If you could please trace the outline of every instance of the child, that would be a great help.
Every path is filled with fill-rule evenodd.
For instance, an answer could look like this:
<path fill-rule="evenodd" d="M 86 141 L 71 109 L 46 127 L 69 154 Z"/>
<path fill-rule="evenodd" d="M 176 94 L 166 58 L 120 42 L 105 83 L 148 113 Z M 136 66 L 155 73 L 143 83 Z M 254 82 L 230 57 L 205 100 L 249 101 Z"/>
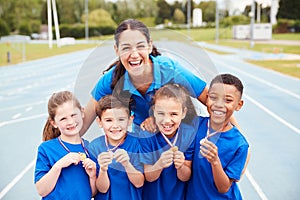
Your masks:
<path fill-rule="evenodd" d="M 127 199 L 129 200 L 142 199 L 142 187 L 144 183 L 144 177 L 142 171 L 142 166 L 140 163 L 138 155 L 140 148 L 138 138 L 136 138 L 126 130 L 132 123 L 133 118 L 130 111 L 129 106 L 127 106 L 121 102 L 115 97 L 111 95 L 108 95 L 101 98 L 96 108 L 97 117 L 96 119 L 100 128 L 103 128 L 105 135 L 99 137 L 93 140 L 89 146 L 90 151 L 93 155 L 98 156 L 98 162 L 100 166 L 99 174 L 96 183 L 97 188 L 99 192 L 94 199 L 107 199 L 111 200 L 116 199 Z"/>
<path fill-rule="evenodd" d="M 234 111 L 239 111 L 243 104 L 243 100 L 241 99 L 243 91 L 243 86 L 240 80 L 235 76 L 228 74 L 223 74 L 215 77 L 212 81 L 209 88 L 207 104 L 207 109 L 211 117 L 203 118 L 200 117 L 199 130 L 196 137 L 195 146 L 195 152 L 193 160 L 193 173 L 188 185 L 187 196 L 187 200 L 204 199 L 242 199 L 237 183 L 240 180 L 243 170 L 246 166 L 246 160 L 249 146 L 246 140 L 239 130 L 231 124 L 229 119 L 233 115 Z"/>
<path fill-rule="evenodd" d="M 79 199 L 86 200 L 90 199 L 97 192 L 95 183 L 96 179 L 96 163 L 90 159 L 90 155 L 85 147 L 87 142 L 80 137 L 79 132 L 82 127 L 84 114 L 79 102 L 70 91 L 63 91 L 62 92 L 54 93 L 48 101 L 48 112 L 49 116 L 44 129 L 43 136 L 44 141 L 38 148 L 35 170 L 35 182 L 38 193 L 44 198 L 41 199 Z"/>
<path fill-rule="evenodd" d="M 140 139 L 142 148 L 142 161 L 144 164 L 144 171 L 146 180 L 143 190 L 143 199 L 146 200 L 150 199 L 163 200 L 169 199 L 176 200 L 181 200 L 185 198 L 186 183 L 189 179 L 191 175 L 192 155 L 193 155 L 194 145 L 195 129 L 191 126 L 182 122 L 191 122 L 196 115 L 196 112 L 188 93 L 183 87 L 176 84 L 167 84 L 158 90 L 155 94 L 153 100 L 153 113 L 156 125 L 157 125 L 159 132 L 155 134 L 149 133 L 148 137 L 142 138 Z"/>

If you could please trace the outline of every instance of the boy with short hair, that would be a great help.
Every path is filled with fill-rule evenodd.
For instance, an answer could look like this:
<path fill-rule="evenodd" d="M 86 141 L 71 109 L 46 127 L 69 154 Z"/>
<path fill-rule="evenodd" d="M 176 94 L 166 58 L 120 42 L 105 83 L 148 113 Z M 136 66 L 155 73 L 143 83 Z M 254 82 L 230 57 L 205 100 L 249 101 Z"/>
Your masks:
<path fill-rule="evenodd" d="M 112 95 L 106 95 L 99 100 L 96 108 L 97 122 L 100 128 L 102 128 L 105 134 L 93 140 L 88 147 L 91 153 L 98 158 L 98 161 L 100 168 L 98 177 L 96 181 L 96 186 L 99 192 L 94 198 L 95 200 L 102 199 L 114 200 L 115 199 L 123 199 L 142 200 L 142 187 L 144 183 L 143 167 L 140 162 L 139 157 L 139 153 L 140 147 L 138 138 L 127 130 L 132 123 L 133 117 L 129 108 L 129 107 Z"/>
<path fill-rule="evenodd" d="M 242 199 L 237 183 L 239 181 L 247 163 L 247 158 L 249 145 L 246 139 L 237 128 L 230 123 L 230 118 L 235 111 L 239 111 L 243 105 L 242 95 L 243 91 L 243 86 L 240 80 L 236 77 L 230 74 L 222 74 L 215 77 L 212 81 L 210 85 L 208 94 L 207 107 L 210 117 L 200 117 L 199 130 L 196 136 L 195 147 L 195 152 L 193 160 L 192 175 L 188 185 L 186 196 L 188 200 L 203 199 Z"/>

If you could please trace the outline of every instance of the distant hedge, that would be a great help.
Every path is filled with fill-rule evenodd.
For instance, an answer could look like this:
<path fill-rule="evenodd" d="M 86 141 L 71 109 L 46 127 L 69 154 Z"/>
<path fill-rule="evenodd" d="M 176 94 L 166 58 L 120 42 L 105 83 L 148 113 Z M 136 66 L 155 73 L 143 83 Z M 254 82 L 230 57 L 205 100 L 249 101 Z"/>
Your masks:
<path fill-rule="evenodd" d="M 60 36 L 63 37 L 73 37 L 77 39 L 86 37 L 85 36 L 85 25 L 81 24 L 75 25 L 61 24 L 59 30 L 60 28 Z M 112 26 L 101 26 L 97 27 L 89 27 L 89 37 L 105 35 L 109 35 L 114 33 L 116 27 Z M 53 35 L 55 38 L 55 34 L 53 29 Z"/>

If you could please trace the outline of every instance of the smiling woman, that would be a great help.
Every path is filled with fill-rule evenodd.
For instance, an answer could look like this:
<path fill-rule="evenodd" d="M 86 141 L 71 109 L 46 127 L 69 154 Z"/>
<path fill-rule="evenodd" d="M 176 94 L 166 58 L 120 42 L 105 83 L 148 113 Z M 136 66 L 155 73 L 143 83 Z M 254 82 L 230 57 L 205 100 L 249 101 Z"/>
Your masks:
<path fill-rule="evenodd" d="M 112 94 L 124 102 L 130 105 L 134 115 L 133 129 L 138 128 L 143 123 L 145 128 L 150 131 L 155 131 L 156 127 L 153 122 L 153 117 L 150 117 L 150 103 L 156 90 L 168 83 L 177 83 L 184 86 L 194 98 L 198 99 L 201 103 L 205 104 L 207 95 L 207 90 L 206 83 L 196 75 L 184 67 L 178 62 L 168 57 L 162 55 L 153 44 L 148 28 L 142 22 L 132 19 L 128 19 L 121 23 L 116 30 L 114 35 L 115 43 L 114 47 L 118 60 L 110 65 L 93 89 L 91 93 L 92 97 L 85 109 L 84 127 L 81 132 L 82 135 L 89 127 L 96 117 L 95 108 L 97 101 L 107 94 Z"/>

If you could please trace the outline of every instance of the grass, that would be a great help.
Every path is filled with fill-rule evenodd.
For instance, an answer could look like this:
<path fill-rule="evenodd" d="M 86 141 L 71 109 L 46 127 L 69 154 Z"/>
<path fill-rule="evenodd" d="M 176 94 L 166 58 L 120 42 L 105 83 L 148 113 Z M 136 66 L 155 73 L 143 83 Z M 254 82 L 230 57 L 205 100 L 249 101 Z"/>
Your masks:
<path fill-rule="evenodd" d="M 250 49 L 256 51 L 270 53 L 283 53 L 300 54 L 300 47 L 295 45 L 264 44 L 256 43 L 252 48 L 249 41 L 240 41 L 232 40 L 232 34 L 230 29 L 220 29 L 220 39 L 218 43 L 220 45 L 228 46 L 243 49 Z M 247 62 L 282 73 L 288 75 L 298 78 L 300 78 L 300 60 L 273 60 L 259 61 L 247 60 Z M 193 28 L 189 33 L 190 37 L 197 41 L 204 41 L 210 43 L 215 43 L 215 29 L 202 29 L 198 30 Z M 300 40 L 300 33 L 290 33 L 288 34 L 272 34 L 273 40 Z M 213 50 L 208 50 L 219 54 L 223 54 L 225 53 Z M 180 32 L 184 34 L 188 34 L 186 30 Z"/>
<path fill-rule="evenodd" d="M 288 75 L 298 78 L 300 78 L 300 60 L 287 60 L 281 61 L 276 60 L 260 61 L 256 61 L 248 60 L 250 63 L 261 66 L 266 68 L 271 69 L 278 72 Z"/>
<path fill-rule="evenodd" d="M 275 53 L 287 53 L 300 54 L 300 46 L 271 44 L 262 44 L 256 43 L 252 49 L 249 41 L 238 41 L 232 40 L 232 32 L 230 28 L 219 28 L 219 45 L 229 46 L 237 48 L 244 48 L 262 52 Z M 151 35 L 153 41 L 166 40 L 177 40 L 186 42 L 197 41 L 204 41 L 210 43 L 215 43 L 215 29 L 199 29 L 181 30 L 177 31 L 173 30 L 164 30 L 150 29 Z M 78 44 L 70 46 L 64 46 L 59 48 L 54 44 L 52 49 L 48 49 L 48 44 L 26 44 L 26 60 L 30 60 L 42 58 L 84 49 L 96 47 L 96 44 Z M 254 64 L 274 70 L 289 75 L 300 78 L 300 73 L 299 60 L 290 61 L 288 60 L 278 60 L 274 61 L 247 61 Z M 23 61 L 23 49 L 21 44 L 8 44 L 0 43 L 0 66 L 8 65 L 7 60 L 7 52 L 11 52 L 11 60 L 10 64 L 15 64 Z M 288 34 L 273 34 L 273 40 L 300 40 L 300 33 L 290 33 Z M 113 36 L 105 36 L 107 37 L 95 38 L 91 38 L 91 40 L 100 40 L 113 39 Z M 227 54 L 219 51 L 214 51 L 215 53 L 222 54 Z"/>
<path fill-rule="evenodd" d="M 77 44 L 73 45 L 63 46 L 59 48 L 54 44 L 52 49 L 49 49 L 48 44 L 23 44 L 13 44 L 1 43 L 0 46 L 0 66 L 19 63 L 25 60 L 27 61 L 29 60 L 33 60 L 47 57 L 61 54 L 80 50 L 96 47 L 96 44 Z M 7 52 L 10 52 L 10 63 L 7 62 Z"/>

